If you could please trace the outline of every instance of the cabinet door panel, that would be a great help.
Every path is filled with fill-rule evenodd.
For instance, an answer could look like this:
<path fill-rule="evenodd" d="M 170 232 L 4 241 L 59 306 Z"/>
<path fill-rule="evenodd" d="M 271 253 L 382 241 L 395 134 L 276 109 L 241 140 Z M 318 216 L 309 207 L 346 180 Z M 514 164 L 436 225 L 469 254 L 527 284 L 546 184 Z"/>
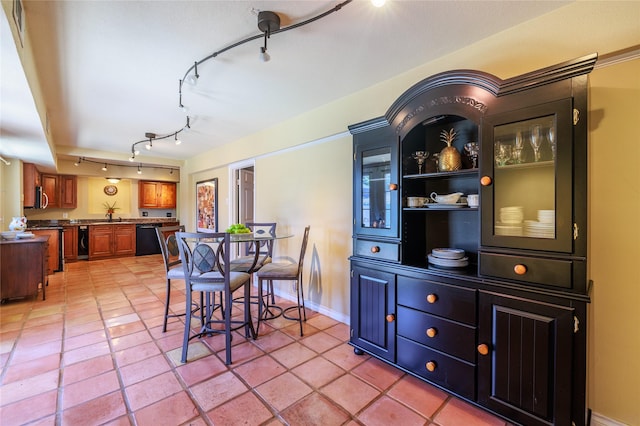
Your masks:
<path fill-rule="evenodd" d="M 481 403 L 498 412 L 525 424 L 571 424 L 571 394 L 572 324 L 573 308 L 480 292 L 479 343 L 488 345 L 489 353 L 478 357 L 478 398 Z"/>
<path fill-rule="evenodd" d="M 160 185 L 158 205 L 161 208 L 176 208 L 176 183 L 162 183 Z"/>
<path fill-rule="evenodd" d="M 59 176 L 60 196 L 60 208 L 77 208 L 77 180 L 76 176 L 67 175 Z"/>
<path fill-rule="evenodd" d="M 114 232 L 114 253 L 112 254 L 119 255 L 129 254 L 131 255 L 135 254 L 136 247 L 135 244 L 135 229 L 134 225 L 125 225 L 121 226 L 117 225 L 114 225 L 113 234 Z"/>
<path fill-rule="evenodd" d="M 395 275 L 390 273 L 356 267 L 354 267 L 351 288 L 351 342 L 362 349 L 391 361 L 395 359 Z"/>
<path fill-rule="evenodd" d="M 48 208 L 56 208 L 60 207 L 58 189 L 58 175 L 52 175 L 42 174 L 41 178 L 43 191 L 48 198 Z"/>
<path fill-rule="evenodd" d="M 78 252 L 78 226 L 65 226 L 63 235 L 64 253 L 64 257 L 65 261 L 73 261 L 77 260 Z"/>

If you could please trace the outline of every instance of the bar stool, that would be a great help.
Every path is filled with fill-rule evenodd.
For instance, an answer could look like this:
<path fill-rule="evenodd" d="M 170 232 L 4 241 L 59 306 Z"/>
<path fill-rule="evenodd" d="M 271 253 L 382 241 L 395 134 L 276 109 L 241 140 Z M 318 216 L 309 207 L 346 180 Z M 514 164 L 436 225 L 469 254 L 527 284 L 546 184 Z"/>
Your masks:
<path fill-rule="evenodd" d="M 303 236 L 299 259 L 297 263 L 270 263 L 264 266 L 257 272 L 258 284 L 258 289 L 259 309 L 257 327 L 258 331 L 262 320 L 277 318 L 279 315 L 273 313 L 272 309 L 279 310 L 284 318 L 298 321 L 300 325 L 300 336 L 303 336 L 303 331 L 302 320 L 306 321 L 306 313 L 304 301 L 303 280 L 302 282 L 303 263 L 307 245 L 310 226 L 306 226 Z M 273 301 L 270 304 L 268 296 L 266 304 L 264 304 L 263 293 L 263 282 L 267 282 L 270 289 L 273 289 L 273 280 L 286 281 L 296 281 L 297 304 L 283 309 L 275 305 Z M 297 309 L 297 315 L 291 312 Z"/>

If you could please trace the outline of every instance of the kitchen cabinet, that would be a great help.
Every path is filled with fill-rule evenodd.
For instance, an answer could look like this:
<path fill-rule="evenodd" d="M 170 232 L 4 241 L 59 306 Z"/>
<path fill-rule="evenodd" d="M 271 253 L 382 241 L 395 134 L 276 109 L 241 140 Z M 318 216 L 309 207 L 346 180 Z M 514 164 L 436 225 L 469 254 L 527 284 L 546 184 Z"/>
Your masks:
<path fill-rule="evenodd" d="M 138 187 L 139 195 L 139 208 L 147 208 L 172 209 L 176 208 L 176 183 L 168 182 L 139 181 Z"/>
<path fill-rule="evenodd" d="M 31 229 L 30 232 L 37 236 L 48 237 L 47 271 L 47 275 L 53 274 L 55 272 L 62 271 L 63 267 L 63 260 L 61 257 L 62 245 L 61 247 L 62 242 L 60 238 L 60 229 Z"/>
<path fill-rule="evenodd" d="M 89 225 L 89 260 L 100 258 L 124 256 L 131 256 L 135 255 L 136 247 L 136 235 L 135 224 L 107 224 L 103 225 Z"/>
<path fill-rule="evenodd" d="M 39 208 L 40 204 L 44 205 L 48 208 L 77 208 L 77 177 L 73 175 L 61 175 L 45 173 L 40 174 L 34 164 L 28 163 L 23 163 L 23 170 L 24 208 Z M 37 200 L 36 186 L 41 187 L 45 200 L 40 200 L 38 204 Z"/>
<path fill-rule="evenodd" d="M 60 208 L 59 185 L 59 179 L 58 175 L 51 174 L 47 174 L 43 173 L 41 176 L 42 188 L 43 193 L 47 194 L 48 200 L 47 208 Z"/>
<path fill-rule="evenodd" d="M 45 300 L 45 288 L 47 283 L 48 237 L 36 237 L 31 239 L 4 240 L 0 241 L 0 280 L 2 284 L 0 288 L 0 300 L 33 296 L 37 295 L 38 291 L 42 288 L 42 299 Z"/>
<path fill-rule="evenodd" d="M 59 181 L 59 192 L 60 208 L 77 208 L 77 177 L 72 175 L 59 175 L 58 179 Z"/>
<path fill-rule="evenodd" d="M 63 226 L 63 244 L 64 250 L 63 250 L 65 262 L 70 261 L 76 261 L 78 257 L 78 226 L 76 225 Z"/>
<path fill-rule="evenodd" d="M 537 425 L 586 424 L 586 332 L 590 285 L 587 275 L 587 77 L 598 56 L 590 55 L 506 80 L 474 70 L 444 72 L 428 78 L 411 87 L 394 102 L 383 117 L 349 126 L 353 139 L 353 212 L 353 254 L 351 261 L 351 344 L 357 354 L 365 352 L 514 423 Z M 479 194 L 479 204 L 470 207 L 464 198 L 458 203 L 407 203 L 411 196 L 428 200 L 431 194 Z M 460 162 L 446 168 L 444 134 L 456 135 L 450 143 L 460 155 Z M 379 192 L 373 189 L 375 179 L 385 183 Z M 462 259 L 433 256 L 462 253 Z"/>
<path fill-rule="evenodd" d="M 41 186 L 40 174 L 37 169 L 35 165 L 31 163 L 23 163 L 23 193 L 24 197 L 23 206 L 26 208 L 34 208 L 36 205 L 36 186 Z"/>

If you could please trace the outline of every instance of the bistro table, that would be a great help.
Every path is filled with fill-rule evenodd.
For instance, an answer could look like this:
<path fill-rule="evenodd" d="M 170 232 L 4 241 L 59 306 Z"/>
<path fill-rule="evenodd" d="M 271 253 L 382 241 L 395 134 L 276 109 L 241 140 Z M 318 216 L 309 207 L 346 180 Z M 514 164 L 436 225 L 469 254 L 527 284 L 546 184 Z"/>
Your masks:
<path fill-rule="evenodd" d="M 267 253 L 272 253 L 273 243 L 277 240 L 289 238 L 293 237 L 293 234 L 271 233 L 265 232 L 261 233 L 256 232 L 252 233 L 239 233 L 231 234 L 230 242 L 235 243 L 255 243 L 253 260 L 251 264 L 246 263 L 242 271 L 251 274 L 251 280 L 253 283 L 253 274 L 263 266 L 272 260 L 270 256 L 265 256 L 261 259 L 264 252 L 261 253 L 261 249 L 266 246 L 268 247 Z M 274 304 L 264 303 L 261 288 L 258 288 L 259 296 L 250 296 L 258 301 L 253 303 L 258 303 L 258 315 L 259 319 L 274 319 L 282 315 L 282 308 Z M 243 296 L 234 299 L 234 301 L 243 299 Z M 265 296 L 269 297 L 269 290 Z M 273 291 L 270 296 L 273 298 Z M 258 330 L 255 330 L 257 335 Z"/>

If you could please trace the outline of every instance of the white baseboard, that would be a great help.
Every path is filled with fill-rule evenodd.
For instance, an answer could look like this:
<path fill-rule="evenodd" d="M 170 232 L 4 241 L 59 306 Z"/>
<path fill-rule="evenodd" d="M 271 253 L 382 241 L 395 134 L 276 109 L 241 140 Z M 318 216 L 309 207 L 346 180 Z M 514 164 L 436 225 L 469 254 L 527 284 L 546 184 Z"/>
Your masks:
<path fill-rule="evenodd" d="M 594 412 L 592 412 L 591 417 L 591 426 L 629 426 L 625 424 L 614 420 L 613 420 L 602 415 Z"/>
<path fill-rule="evenodd" d="M 348 325 L 350 324 L 350 320 L 349 316 L 339 312 L 334 311 L 323 306 L 308 300 L 305 300 L 305 306 L 310 309 L 328 317 L 335 320 Z M 275 287 L 275 294 L 279 297 L 296 303 L 295 295 L 280 291 Z"/>

